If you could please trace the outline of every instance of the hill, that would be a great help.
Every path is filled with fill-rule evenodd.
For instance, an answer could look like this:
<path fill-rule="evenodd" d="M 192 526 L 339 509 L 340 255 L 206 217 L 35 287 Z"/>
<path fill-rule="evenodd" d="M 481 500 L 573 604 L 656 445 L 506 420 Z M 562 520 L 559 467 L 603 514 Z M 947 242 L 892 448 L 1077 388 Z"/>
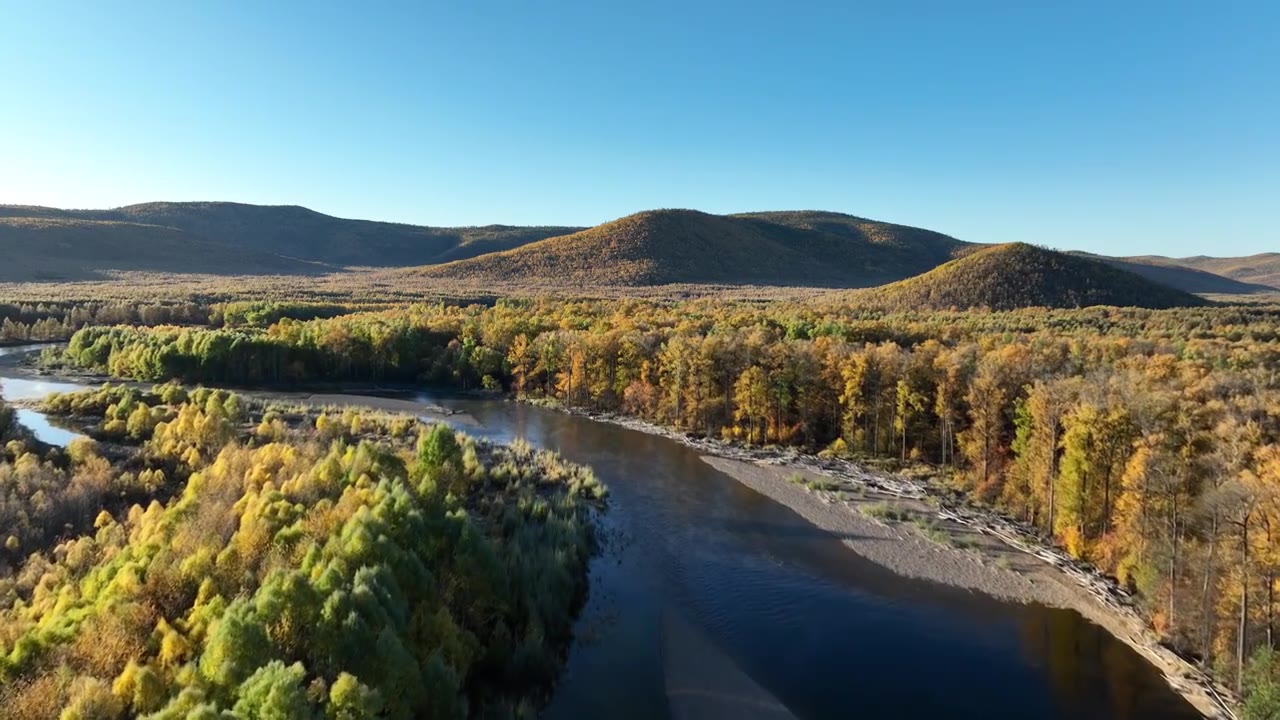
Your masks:
<path fill-rule="evenodd" d="M 305 274 L 323 271 L 324 267 L 263 252 L 231 247 L 203 239 L 173 228 L 135 223 L 56 218 L 0 217 L 0 281 L 58 281 L 98 279 L 109 271 L 139 271 L 233 275 L 258 274 Z"/>
<path fill-rule="evenodd" d="M 1082 252 L 1073 252 L 1069 254 L 1102 262 L 1133 273 L 1152 281 L 1190 293 L 1241 294 L 1266 293 L 1275 292 L 1276 288 L 1257 283 L 1245 282 L 1208 271 L 1187 266 L 1180 261 L 1165 258 L 1163 262 L 1151 257 L 1111 257 Z M 1280 265 L 1277 269 L 1277 280 L 1280 280 Z"/>
<path fill-rule="evenodd" d="M 520 227 L 493 225 L 479 227 L 445 228 L 338 218 L 297 206 L 265 206 L 225 202 L 154 202 L 106 210 L 70 210 L 25 206 L 0 206 L 0 216 L 121 222 L 174 228 L 192 236 L 238 248 L 337 266 L 395 267 L 446 262 L 502 250 L 581 229 L 573 227 Z"/>
<path fill-rule="evenodd" d="M 1124 259 L 1160 265 L 1174 265 L 1187 267 L 1223 276 L 1244 283 L 1262 286 L 1268 291 L 1280 290 L 1280 253 L 1271 252 L 1241 257 L 1224 257 L 1196 256 L 1180 258 L 1172 258 L 1161 256 L 1143 256 Z"/>
<path fill-rule="evenodd" d="M 750 218 L 812 231 L 899 251 L 905 254 L 903 261 L 915 260 L 921 273 L 980 246 L 930 230 L 872 220 L 835 212 L 819 211 L 772 211 L 736 214 L 731 217 Z"/>
<path fill-rule="evenodd" d="M 1205 305 L 1203 299 L 1096 260 L 1049 250 L 1021 243 L 1015 243 L 978 250 L 919 276 L 861 293 L 859 300 L 894 307 L 940 309 L 985 307 L 996 311 L 1028 307 L 1074 308 L 1098 305 L 1130 306 L 1156 308 Z"/>
<path fill-rule="evenodd" d="M 0 204 L 7 268 L 0 269 L 0 280 L 75 280 L 99 277 L 109 270 L 147 270 L 201 274 L 293 274 L 360 267 L 383 268 L 392 282 L 423 278 L 563 287 L 586 286 L 638 287 L 683 284 L 866 288 L 914 277 L 984 247 L 929 230 L 831 212 L 804 210 L 713 215 L 692 210 L 652 210 L 593 227 L 495 225 L 447 228 L 339 218 L 297 206 L 267 206 L 225 202 L 153 202 L 105 210 L 83 210 Z M 1280 253 L 1243 258 L 1113 258 L 1077 253 L 1186 292 L 1236 294 L 1271 291 L 1280 285 Z"/>
<path fill-rule="evenodd" d="M 784 285 L 824 287 L 868 287 L 919 274 L 972 246 L 945 235 L 831 213 L 805 212 L 719 216 L 692 210 L 656 210 L 643 212 L 562 237 L 547 239 L 504 252 L 407 272 L 418 276 L 494 282 L 518 282 L 557 285 L 657 285 L 687 283 Z"/>

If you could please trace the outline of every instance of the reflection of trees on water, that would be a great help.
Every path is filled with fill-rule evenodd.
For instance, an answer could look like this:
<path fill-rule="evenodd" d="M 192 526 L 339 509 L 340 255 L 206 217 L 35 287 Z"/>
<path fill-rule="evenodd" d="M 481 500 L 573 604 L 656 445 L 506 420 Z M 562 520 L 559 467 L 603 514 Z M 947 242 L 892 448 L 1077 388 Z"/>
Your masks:
<path fill-rule="evenodd" d="M 1031 662 L 1045 665 L 1045 676 L 1061 710 L 1061 717 L 1109 717 L 1118 720 L 1143 720 L 1154 718 L 1196 716 L 1189 705 L 1164 685 L 1162 679 L 1138 653 L 1073 611 L 1054 609 L 1037 609 L 1037 611 L 1018 613 L 1024 651 Z"/>

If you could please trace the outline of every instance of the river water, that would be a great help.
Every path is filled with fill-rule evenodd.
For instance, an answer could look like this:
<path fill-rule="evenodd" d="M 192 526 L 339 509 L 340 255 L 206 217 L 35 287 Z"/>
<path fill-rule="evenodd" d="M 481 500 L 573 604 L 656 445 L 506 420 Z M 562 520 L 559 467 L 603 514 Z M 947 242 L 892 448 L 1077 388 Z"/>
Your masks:
<path fill-rule="evenodd" d="M 38 400 L 54 392 L 68 392 L 82 389 L 82 384 L 16 377 L 7 377 L 3 375 L 3 367 L 0 367 L 0 397 L 10 401 Z M 38 440 L 52 445 L 65 446 L 73 440 L 82 436 L 51 423 L 48 418 L 41 413 L 30 409 L 20 408 L 16 410 L 17 421 L 31 430 Z M 0 357 L 28 354 L 45 346 L 32 346 L 0 347 Z"/>
<path fill-rule="evenodd" d="M 591 595 L 578 623 L 565 674 L 543 716 L 554 720 L 586 718 L 730 718 L 769 717 L 885 719 L 982 718 L 1168 720 L 1199 717 L 1137 653 L 1073 611 L 1007 603 L 965 591 L 901 577 L 868 562 L 788 509 L 706 465 L 694 450 L 672 440 L 527 405 L 422 393 L 404 398 L 463 412 L 479 421 L 462 429 L 500 442 L 520 438 L 592 467 L 611 490 L 604 551 L 592 564 Z M 30 381 L 0 377 L 0 393 L 37 393 Z"/>

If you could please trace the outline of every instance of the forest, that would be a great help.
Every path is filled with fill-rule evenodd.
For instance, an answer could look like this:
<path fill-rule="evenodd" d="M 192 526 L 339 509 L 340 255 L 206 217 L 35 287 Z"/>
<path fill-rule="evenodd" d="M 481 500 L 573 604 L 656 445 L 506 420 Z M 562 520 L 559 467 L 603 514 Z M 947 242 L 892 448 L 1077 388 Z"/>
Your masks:
<path fill-rule="evenodd" d="M 146 326 L 171 325 L 224 327 L 265 327 L 284 318 L 309 319 L 340 316 L 361 309 L 376 309 L 378 305 L 343 304 L 289 301 L 234 301 L 218 302 L 196 301 L 69 301 L 64 300 L 27 303 L 0 303 L 0 345 L 67 340 L 75 331 L 90 325 L 109 325 L 124 324 Z"/>
<path fill-rule="evenodd" d="M 145 391 L 123 385 L 52 397 L 40 409 L 80 427 L 91 437 L 61 450 L 35 442 L 0 402 L 0 522 L 6 536 L 0 552 L 0 718 L 410 718 L 533 717 L 559 671 L 576 611 L 586 592 L 586 565 L 596 546 L 594 514 L 603 511 L 606 492 L 588 470 L 522 444 L 495 446 L 407 416 L 258 403 L 229 392 L 168 385 Z"/>
<path fill-rule="evenodd" d="M 1151 626 L 1167 642 L 1261 704 L 1277 639 L 1280 569 L 1280 307 L 1259 305 L 1147 310 L 1131 308 L 994 312 L 897 312 L 860 308 L 834 296 L 802 303 L 506 300 L 489 306 L 428 305 L 310 320 L 282 319 L 264 328 L 88 327 L 44 361 L 135 379 L 242 384 L 304 383 L 322 380 L 435 383 L 540 398 L 573 408 L 625 414 L 725 442 L 795 446 L 808 452 L 855 457 L 883 467 L 923 466 L 956 495 L 1003 512 L 1107 574 L 1135 593 Z"/>

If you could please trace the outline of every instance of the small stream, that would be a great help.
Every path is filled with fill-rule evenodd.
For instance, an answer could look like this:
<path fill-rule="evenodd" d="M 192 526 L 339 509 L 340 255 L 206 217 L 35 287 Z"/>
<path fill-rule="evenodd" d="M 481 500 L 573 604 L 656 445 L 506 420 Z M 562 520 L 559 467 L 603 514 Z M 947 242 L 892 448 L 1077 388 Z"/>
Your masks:
<path fill-rule="evenodd" d="M 544 716 L 553 720 L 587 718 L 725 718 L 990 719 L 1182 720 L 1200 717 L 1141 656 L 1073 611 L 1007 603 L 945 586 L 903 578 L 867 561 L 789 510 L 708 466 L 694 450 L 674 441 L 583 418 L 520 404 L 423 392 L 398 396 L 427 408 L 443 406 L 479 421 L 465 431 L 501 442 L 521 438 L 592 467 L 611 490 L 610 509 L 604 520 L 607 547 L 592 564 L 591 595 L 578 623 L 565 674 Z M 1 377 L 0 394 L 9 399 L 32 398 L 75 385 Z M 54 432 L 37 414 L 21 420 L 38 432 Z"/>

